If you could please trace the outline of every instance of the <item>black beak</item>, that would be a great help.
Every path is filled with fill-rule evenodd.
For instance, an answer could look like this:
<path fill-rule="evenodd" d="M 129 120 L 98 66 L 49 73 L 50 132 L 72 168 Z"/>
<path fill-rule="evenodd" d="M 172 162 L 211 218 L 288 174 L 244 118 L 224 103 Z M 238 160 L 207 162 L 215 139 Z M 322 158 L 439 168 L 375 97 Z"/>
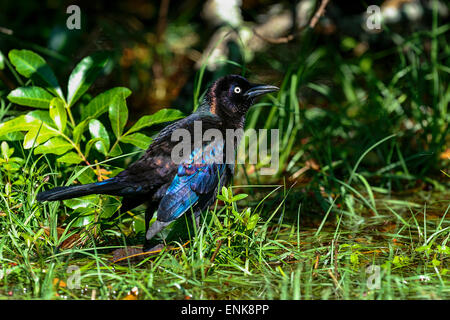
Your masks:
<path fill-rule="evenodd" d="M 270 85 L 266 85 L 254 84 L 256 85 L 252 85 L 252 87 L 244 93 L 244 96 L 248 98 L 254 98 L 267 93 L 278 91 L 279 89 L 278 87 Z"/>

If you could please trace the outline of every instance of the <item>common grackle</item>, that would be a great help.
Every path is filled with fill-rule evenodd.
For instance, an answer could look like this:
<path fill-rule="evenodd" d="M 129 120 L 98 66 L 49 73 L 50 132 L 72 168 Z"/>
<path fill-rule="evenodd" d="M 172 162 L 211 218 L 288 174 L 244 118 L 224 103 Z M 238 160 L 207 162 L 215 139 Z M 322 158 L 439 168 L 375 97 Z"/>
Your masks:
<path fill-rule="evenodd" d="M 240 139 L 239 134 L 234 136 L 233 140 L 227 140 L 227 131 L 243 129 L 246 113 L 259 95 L 279 90 L 276 86 L 253 84 L 239 75 L 228 75 L 217 80 L 210 86 L 198 110 L 187 117 L 165 127 L 154 140 L 142 157 L 116 176 L 101 182 L 75 186 L 58 187 L 37 194 L 37 201 L 51 201 L 68 199 L 93 194 L 103 194 L 123 196 L 121 212 L 125 212 L 143 203 L 148 203 L 145 216 L 146 230 L 146 240 L 144 244 L 144 251 L 150 249 L 148 241 L 169 224 L 189 210 L 194 213 L 198 225 L 200 213 L 211 205 L 216 199 L 217 190 L 230 183 L 234 170 L 235 151 Z M 157 209 L 157 219 L 149 226 L 150 220 Z M 190 137 L 182 143 L 173 137 Z M 209 132 L 210 140 L 205 139 Z M 227 158 L 231 151 L 232 159 Z M 221 137 L 213 132 L 219 132 Z"/>

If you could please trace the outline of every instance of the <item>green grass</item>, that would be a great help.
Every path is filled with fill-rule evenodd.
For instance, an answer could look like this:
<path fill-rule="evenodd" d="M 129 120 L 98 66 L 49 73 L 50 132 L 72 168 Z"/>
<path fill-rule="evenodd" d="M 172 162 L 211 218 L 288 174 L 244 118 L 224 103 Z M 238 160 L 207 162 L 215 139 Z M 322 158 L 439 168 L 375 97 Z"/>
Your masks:
<path fill-rule="evenodd" d="M 308 213 L 298 202 L 294 215 L 286 212 L 289 200 L 298 190 L 273 185 L 262 188 L 238 186 L 240 190 L 253 189 L 254 195 L 225 206 L 215 206 L 202 220 L 201 229 L 185 231 L 185 239 L 170 243 L 177 250 L 167 250 L 140 261 L 124 261 L 112 265 L 112 250 L 138 242 L 132 226 L 142 222 L 142 216 L 125 217 L 120 225 L 120 229 L 97 226 L 97 230 L 74 229 L 58 236 L 57 227 L 61 225 L 62 207 L 59 203 L 37 204 L 34 199 L 36 192 L 32 187 L 39 184 L 36 173 L 44 170 L 35 162 L 25 165 L 26 184 L 12 192 L 9 200 L 2 194 L 2 203 L 6 205 L 1 216 L 0 255 L 3 276 L 0 282 L 0 293 L 4 298 L 87 299 L 121 299 L 127 297 L 143 299 L 448 299 L 450 295 L 448 264 L 449 254 L 450 221 L 448 215 L 450 204 L 448 192 L 422 191 L 390 196 L 381 190 L 362 189 L 358 191 L 345 184 L 347 189 L 345 202 L 339 200 L 340 195 L 326 201 L 329 207 L 321 216 Z M 366 268 L 371 265 L 380 266 L 380 289 L 369 289 L 366 283 L 371 273 L 366 273 Z M 242 221 L 230 212 L 235 208 L 243 218 L 247 207 L 253 212 L 261 215 L 256 226 L 246 230 L 249 221 Z M 66 287 L 71 281 L 70 266 L 79 268 L 80 289 Z M 72 248 L 58 248 L 72 234 L 79 236 L 84 242 Z M 174 228 L 187 225 L 182 218 Z M 182 247 L 182 243 L 189 238 L 191 242 Z M 42 226 L 48 226 L 46 234 Z"/>

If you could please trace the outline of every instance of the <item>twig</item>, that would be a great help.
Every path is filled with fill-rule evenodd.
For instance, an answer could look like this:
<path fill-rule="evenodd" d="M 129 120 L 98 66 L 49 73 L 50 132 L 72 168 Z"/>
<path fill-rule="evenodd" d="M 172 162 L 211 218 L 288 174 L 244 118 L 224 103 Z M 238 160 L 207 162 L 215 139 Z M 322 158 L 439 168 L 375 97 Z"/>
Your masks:
<path fill-rule="evenodd" d="M 314 28 L 318 22 L 320 17 L 325 13 L 325 9 L 327 5 L 329 2 L 329 0 L 322 0 L 319 8 L 314 15 L 309 24 L 310 28 Z"/>
<path fill-rule="evenodd" d="M 274 38 L 265 37 L 257 32 L 256 29 L 253 29 L 254 34 L 258 37 L 267 42 L 274 44 L 288 43 L 290 41 L 294 39 L 294 34 L 289 35 L 284 37 Z"/>
<path fill-rule="evenodd" d="M 331 269 L 328 269 L 327 271 L 335 286 L 336 292 L 339 288 L 340 291 L 341 288 L 337 279 L 333 273 L 332 273 Z"/>
<path fill-rule="evenodd" d="M 287 43 L 291 41 L 292 40 L 306 28 L 306 24 L 305 26 L 300 28 L 294 33 L 287 36 L 276 38 L 272 38 L 264 36 L 260 34 L 255 30 L 257 29 L 253 29 L 254 34 L 258 37 L 267 42 L 273 44 L 278 44 Z M 322 0 L 320 6 L 311 19 L 309 26 L 311 29 L 315 28 L 315 27 L 319 20 L 322 15 L 324 15 L 326 6 L 327 6 L 330 0 Z"/>
<path fill-rule="evenodd" d="M 312 275 L 314 277 L 318 276 L 317 275 L 317 272 L 316 271 L 318 267 L 319 264 L 320 254 L 317 254 L 314 265 L 313 270 L 314 268 L 314 271 Z"/>
<path fill-rule="evenodd" d="M 210 261 L 211 265 L 212 265 L 223 243 L 223 240 L 221 239 L 219 240 L 218 240 L 216 249 L 213 254 Z M 208 266 L 205 270 L 204 275 L 206 276 L 210 268 L 210 266 Z"/>
<path fill-rule="evenodd" d="M 340 275 L 338 271 L 338 245 L 336 240 L 333 240 L 334 254 L 334 269 L 335 277 L 338 279 L 340 279 Z"/>
<path fill-rule="evenodd" d="M 158 13 L 157 32 L 157 41 L 160 42 L 165 31 L 167 26 L 167 18 L 170 1 L 171 0 L 162 0 L 160 6 L 159 15 Z"/>

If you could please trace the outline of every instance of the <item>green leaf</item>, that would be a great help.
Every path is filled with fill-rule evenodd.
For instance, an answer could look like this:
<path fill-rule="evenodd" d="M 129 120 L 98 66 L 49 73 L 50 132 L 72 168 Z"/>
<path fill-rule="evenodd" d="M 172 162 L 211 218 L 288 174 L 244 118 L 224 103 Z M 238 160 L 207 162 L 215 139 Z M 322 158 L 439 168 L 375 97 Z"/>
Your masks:
<path fill-rule="evenodd" d="M 222 201 L 225 202 L 228 200 L 223 196 L 219 194 L 218 196 L 217 194 L 217 199 Z"/>
<path fill-rule="evenodd" d="M 35 123 L 34 126 L 41 126 L 41 124 L 46 127 L 53 130 L 57 131 L 56 127 L 52 119 L 51 119 L 48 111 L 39 110 L 35 110 L 30 112 L 25 116 L 35 119 Z"/>
<path fill-rule="evenodd" d="M 107 63 L 108 58 L 105 54 L 101 53 L 90 56 L 83 59 L 74 69 L 69 77 L 68 86 L 68 105 L 71 106 L 86 92 L 99 74 L 103 69 Z"/>
<path fill-rule="evenodd" d="M 249 196 L 246 194 L 239 194 L 237 195 L 232 197 L 231 202 L 235 202 L 243 199 Z"/>
<path fill-rule="evenodd" d="M 79 208 L 73 211 L 69 218 L 71 221 L 71 227 L 75 228 L 86 227 L 86 226 L 94 223 L 95 221 L 96 207 L 98 207 L 99 195 L 94 195 L 96 196 L 90 196 L 88 197 L 93 199 L 92 203 L 93 204 L 86 208 Z M 74 203 L 77 200 L 82 200 L 80 199 L 74 199 Z"/>
<path fill-rule="evenodd" d="M 247 224 L 246 229 L 247 230 L 251 230 L 255 228 L 259 219 L 259 215 L 257 214 L 255 214 L 251 216 Z"/>
<path fill-rule="evenodd" d="M 57 79 L 52 70 L 43 58 L 39 55 L 31 51 L 27 50 L 18 50 L 14 49 L 9 52 L 9 58 L 11 62 L 15 67 L 18 73 L 28 78 L 30 78 L 34 81 L 40 84 L 45 85 L 45 88 L 51 92 L 57 95 L 64 100 L 64 96 L 58 83 Z"/>
<path fill-rule="evenodd" d="M 19 141 L 24 139 L 24 134 L 21 132 L 19 131 L 15 131 L 17 132 L 11 132 L 0 136 L 0 141 Z"/>
<path fill-rule="evenodd" d="M 50 153 L 58 155 L 61 155 L 72 149 L 74 147 L 68 142 L 60 137 L 54 137 L 43 144 L 35 148 L 34 151 L 35 154 L 41 154 Z"/>
<path fill-rule="evenodd" d="M 67 120 L 67 114 L 64 106 L 64 102 L 59 98 L 53 98 L 50 103 L 49 114 L 51 118 L 61 133 L 62 132 L 63 132 L 66 126 Z"/>
<path fill-rule="evenodd" d="M 238 221 L 243 222 L 243 219 L 239 213 L 239 211 L 238 213 L 237 211 L 233 209 L 231 210 L 235 218 L 236 223 Z"/>
<path fill-rule="evenodd" d="M 432 263 L 433 267 L 438 267 L 441 263 L 441 261 L 440 261 L 435 258 L 434 258 L 431 263 Z"/>
<path fill-rule="evenodd" d="M 98 143 L 99 144 L 98 147 L 101 151 L 100 151 L 101 153 L 105 152 L 106 149 L 104 140 L 102 138 L 98 137 L 99 138 L 93 138 L 88 141 L 85 147 L 85 154 L 84 152 L 85 157 L 88 157 L 90 153 L 90 151 L 93 145 Z M 97 145 L 96 148 L 97 150 Z"/>
<path fill-rule="evenodd" d="M 45 142 L 51 138 L 57 136 L 58 134 L 59 133 L 54 130 L 50 129 L 44 125 L 37 125 L 33 127 L 27 132 L 27 133 L 24 138 L 23 145 L 24 149 L 29 149 L 33 147 L 36 147 L 41 144 Z"/>
<path fill-rule="evenodd" d="M 222 188 L 222 195 L 228 202 L 229 197 L 228 193 L 228 189 L 224 186 Z"/>
<path fill-rule="evenodd" d="M 82 109 L 82 119 L 98 118 L 102 114 L 107 111 L 109 106 L 113 103 L 114 99 L 119 95 L 126 98 L 132 93 L 128 88 L 122 87 L 117 87 L 109 90 L 97 96 L 89 102 L 87 106 Z"/>
<path fill-rule="evenodd" d="M 98 196 L 96 195 L 92 195 L 80 198 L 75 198 L 64 200 L 64 205 L 72 209 L 87 208 L 91 208 L 95 207 L 98 202 Z M 89 183 L 91 182 L 93 181 L 89 181 Z"/>
<path fill-rule="evenodd" d="M 124 93 L 117 93 L 117 97 L 113 101 L 113 102 L 109 107 L 109 117 L 113 131 L 116 137 L 119 138 L 122 134 L 128 118 L 128 111 L 127 107 Z"/>
<path fill-rule="evenodd" d="M 129 143 L 134 145 L 142 149 L 147 149 L 150 144 L 152 140 L 153 139 L 141 133 L 135 133 L 133 134 L 127 135 L 120 138 L 120 141 L 124 143 Z"/>
<path fill-rule="evenodd" d="M 116 157 L 122 154 L 123 152 L 118 142 L 110 151 L 108 155 L 108 156 L 112 157 Z"/>
<path fill-rule="evenodd" d="M 103 206 L 103 210 L 100 213 L 100 217 L 103 218 L 111 218 L 116 211 L 117 211 L 121 204 L 121 201 L 115 197 L 113 197 L 109 196 L 108 198 L 107 196 L 106 202 Z M 134 224 L 137 219 L 132 223 Z"/>
<path fill-rule="evenodd" d="M 91 183 L 95 181 L 97 181 L 97 177 L 94 172 L 93 170 L 84 170 L 82 171 L 77 173 L 77 180 L 82 184 L 86 184 Z"/>
<path fill-rule="evenodd" d="M 110 146 L 110 140 L 107 132 L 105 128 L 101 122 L 95 119 L 91 119 L 89 123 L 89 129 L 92 138 L 101 138 L 101 140 L 97 141 L 94 146 L 100 152 L 106 156 Z"/>
<path fill-rule="evenodd" d="M 9 158 L 9 146 L 7 142 L 5 141 L 4 140 L 1 144 L 1 150 L 2 158 L 6 160 L 10 159 Z"/>
<path fill-rule="evenodd" d="M 29 114 L 25 115 L 22 115 L 5 122 L 1 123 L 0 124 L 0 136 L 2 136 L 13 132 L 20 131 L 27 131 L 31 129 L 33 127 L 39 124 L 40 121 L 37 121 L 34 117 Z"/>
<path fill-rule="evenodd" d="M 60 162 L 71 164 L 77 164 L 84 160 L 76 153 L 71 151 L 58 158 L 57 161 Z"/>
<path fill-rule="evenodd" d="M 48 111 L 40 110 L 34 110 L 27 113 L 27 116 L 29 116 L 35 119 L 35 120 L 42 121 L 46 124 L 50 126 L 54 126 L 53 120 L 51 119 Z"/>
<path fill-rule="evenodd" d="M 418 247 L 414 250 L 417 252 L 422 252 L 424 251 L 429 252 L 431 249 L 431 245 L 427 245 L 429 246 L 424 246 Z"/>
<path fill-rule="evenodd" d="M 73 131 L 73 140 L 75 144 L 77 144 L 81 141 L 82 135 L 88 123 L 88 120 L 84 120 L 77 125 L 76 126 Z"/>
<path fill-rule="evenodd" d="M 358 252 L 351 253 L 350 258 L 350 262 L 353 264 L 359 264 L 359 252 L 357 251 Z"/>
<path fill-rule="evenodd" d="M 54 97 L 48 92 L 44 89 L 40 87 L 30 86 L 32 87 L 20 87 L 10 92 L 8 96 L 7 95 L 8 100 L 12 102 L 20 105 L 27 106 L 44 109 L 48 109 L 51 101 Z"/>
<path fill-rule="evenodd" d="M 157 124 L 172 121 L 179 119 L 183 117 L 183 113 L 181 111 L 174 109 L 162 109 L 157 112 L 151 115 L 143 116 L 132 126 L 128 132 L 129 133 L 135 132 L 140 130 L 143 128 L 151 126 Z"/>

